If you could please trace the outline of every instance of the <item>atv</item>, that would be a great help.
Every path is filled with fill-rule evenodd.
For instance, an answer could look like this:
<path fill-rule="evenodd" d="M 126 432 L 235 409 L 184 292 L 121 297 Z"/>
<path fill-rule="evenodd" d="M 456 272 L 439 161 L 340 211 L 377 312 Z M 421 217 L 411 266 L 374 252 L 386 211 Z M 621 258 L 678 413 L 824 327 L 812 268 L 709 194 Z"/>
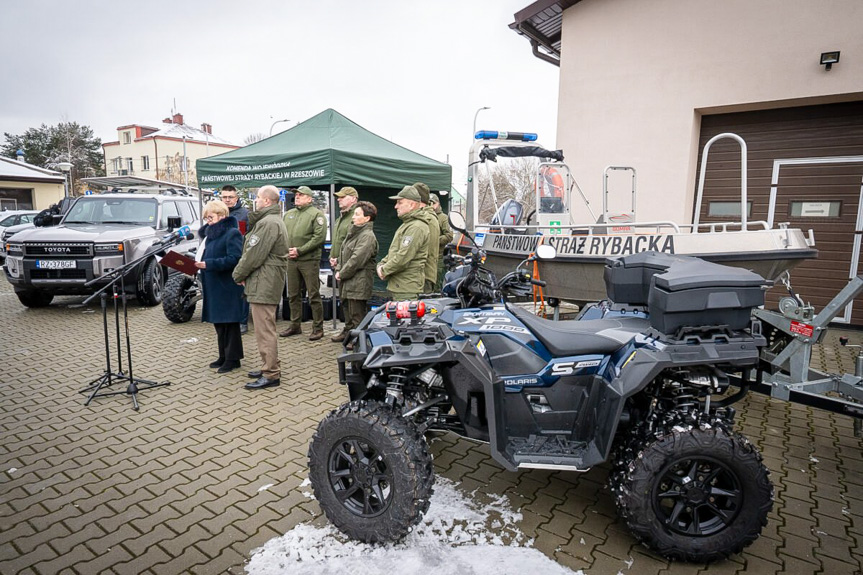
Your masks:
<path fill-rule="evenodd" d="M 646 312 L 588 320 L 552 321 L 539 318 L 510 302 L 542 284 L 521 266 L 537 258 L 554 257 L 554 248 L 544 246 L 500 280 L 483 267 L 484 253 L 476 244 L 467 256 L 448 255 L 454 269 L 448 273 L 442 295 L 411 302 L 391 302 L 369 313 L 345 341 L 346 351 L 338 359 L 340 383 L 346 386 L 350 400 L 320 421 L 309 447 L 310 478 L 314 493 L 329 521 L 350 537 L 367 543 L 401 540 L 427 511 L 434 481 L 433 463 L 424 435 L 429 430 L 443 430 L 488 443 L 492 457 L 507 470 L 536 469 L 582 472 L 607 461 L 611 464 L 608 482 L 620 515 L 636 538 L 665 558 L 708 563 L 739 552 L 758 537 L 773 506 L 773 486 L 757 448 L 733 429 L 734 403 L 743 397 L 765 341 L 750 309 L 763 304 L 765 280 L 751 272 L 690 258 L 651 253 L 627 256 L 606 264 L 606 283 L 612 303 L 641 308 Z M 471 239 L 454 213 L 452 226 Z"/>

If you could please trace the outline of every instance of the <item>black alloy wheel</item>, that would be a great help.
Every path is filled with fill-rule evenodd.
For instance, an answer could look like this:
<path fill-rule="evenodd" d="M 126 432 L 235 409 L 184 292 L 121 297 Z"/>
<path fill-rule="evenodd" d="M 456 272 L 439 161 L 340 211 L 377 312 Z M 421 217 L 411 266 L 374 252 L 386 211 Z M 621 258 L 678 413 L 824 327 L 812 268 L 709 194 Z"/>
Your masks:
<path fill-rule="evenodd" d="M 359 517 L 367 518 L 379 516 L 390 503 L 392 492 L 392 474 L 378 449 L 363 439 L 350 436 L 332 447 L 328 464 L 328 472 L 331 486 L 336 496 L 346 508 Z"/>
<path fill-rule="evenodd" d="M 660 479 L 654 491 L 654 505 L 657 516 L 663 520 L 670 530 L 683 535 L 694 536 L 707 536 L 721 531 L 735 519 L 744 501 L 740 483 L 735 473 L 721 462 L 709 457 L 701 457 L 690 459 L 682 459 L 668 466 L 660 475 Z"/>

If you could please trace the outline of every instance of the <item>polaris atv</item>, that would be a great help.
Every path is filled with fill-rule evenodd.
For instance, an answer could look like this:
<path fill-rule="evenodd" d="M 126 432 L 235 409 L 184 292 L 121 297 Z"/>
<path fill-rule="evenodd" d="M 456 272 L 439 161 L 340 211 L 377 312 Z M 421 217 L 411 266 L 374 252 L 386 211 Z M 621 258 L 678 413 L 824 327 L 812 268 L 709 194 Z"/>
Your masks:
<path fill-rule="evenodd" d="M 610 461 L 609 485 L 621 516 L 637 539 L 666 558 L 700 562 L 714 561 L 740 551 L 758 537 L 772 507 L 773 487 L 756 447 L 733 429 L 734 403 L 746 393 L 747 377 L 765 343 L 758 322 L 750 320 L 751 307 L 763 304 L 765 281 L 754 273 L 698 260 L 653 253 L 623 258 L 607 265 L 606 278 L 609 294 L 647 312 L 586 321 L 548 321 L 510 304 L 508 298 L 526 295 L 538 281 L 520 267 L 499 280 L 483 267 L 484 253 L 477 246 L 448 273 L 443 295 L 416 302 L 392 302 L 368 315 L 344 343 L 351 350 L 338 357 L 340 383 L 346 386 L 351 400 L 322 419 L 309 447 L 310 478 L 316 497 L 329 520 L 350 537 L 367 542 L 395 541 L 405 536 L 427 510 L 434 480 L 433 463 L 423 434 L 429 430 L 444 430 L 489 443 L 492 457 L 505 468 L 580 471 Z M 540 246 L 538 257 L 553 256 L 553 247 Z"/>

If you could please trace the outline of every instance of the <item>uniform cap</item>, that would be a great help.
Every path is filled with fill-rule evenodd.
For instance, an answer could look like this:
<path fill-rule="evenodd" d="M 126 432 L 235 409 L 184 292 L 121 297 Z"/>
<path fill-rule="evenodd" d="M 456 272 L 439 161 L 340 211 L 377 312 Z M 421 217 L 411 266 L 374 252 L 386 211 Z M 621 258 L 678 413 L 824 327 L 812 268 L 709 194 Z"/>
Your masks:
<path fill-rule="evenodd" d="M 397 195 L 389 197 L 390 200 L 406 199 L 418 202 L 422 201 L 419 191 L 413 186 L 405 186 Z"/>
<path fill-rule="evenodd" d="M 438 196 L 435 194 L 430 194 L 430 203 L 433 204 L 440 204 L 440 200 Z"/>
<path fill-rule="evenodd" d="M 350 186 L 346 186 L 341 188 L 339 192 L 335 193 L 335 196 L 340 198 L 342 197 L 349 196 L 358 197 L 358 193 L 356 189 Z"/>
<path fill-rule="evenodd" d="M 305 186 L 301 186 L 296 189 L 296 193 L 298 193 L 313 197 L 314 193 L 309 187 Z"/>
<path fill-rule="evenodd" d="M 421 182 L 418 182 L 412 185 L 416 188 L 420 195 L 422 203 L 428 204 L 429 202 L 430 188 L 425 184 Z"/>

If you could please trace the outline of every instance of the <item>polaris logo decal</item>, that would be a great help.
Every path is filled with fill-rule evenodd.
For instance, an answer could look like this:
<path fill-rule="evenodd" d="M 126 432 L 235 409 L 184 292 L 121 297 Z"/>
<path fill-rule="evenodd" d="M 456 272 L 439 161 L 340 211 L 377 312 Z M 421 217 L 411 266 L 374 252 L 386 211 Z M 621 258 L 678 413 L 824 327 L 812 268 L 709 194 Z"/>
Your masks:
<path fill-rule="evenodd" d="M 576 370 L 598 366 L 601 364 L 601 360 L 588 360 L 586 361 L 573 362 L 575 361 L 557 363 L 552 365 L 551 375 L 557 376 L 572 375 Z"/>
<path fill-rule="evenodd" d="M 540 380 L 536 377 L 515 377 L 513 378 L 503 378 L 505 385 L 538 385 Z"/>

